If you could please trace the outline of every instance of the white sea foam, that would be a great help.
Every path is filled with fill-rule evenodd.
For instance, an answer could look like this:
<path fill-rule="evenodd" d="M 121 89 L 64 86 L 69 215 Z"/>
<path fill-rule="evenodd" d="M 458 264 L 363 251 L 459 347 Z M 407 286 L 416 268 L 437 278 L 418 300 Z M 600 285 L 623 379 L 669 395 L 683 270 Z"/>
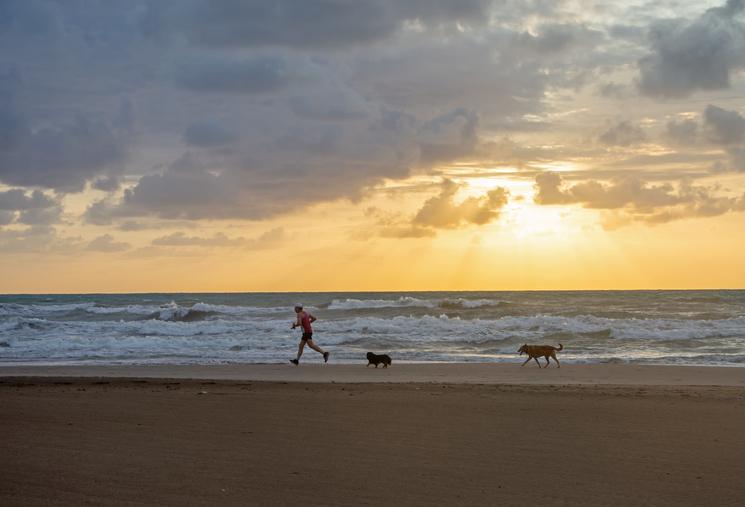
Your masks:
<path fill-rule="evenodd" d="M 333 300 L 327 308 L 335 310 L 367 309 L 388 308 L 404 308 L 408 307 L 417 308 L 455 308 L 470 309 L 486 307 L 499 306 L 506 304 L 505 301 L 480 298 L 474 299 L 462 298 L 424 299 L 408 296 L 402 296 L 396 299 L 355 299 L 351 298 L 342 300 Z"/>
<path fill-rule="evenodd" d="M 516 345 L 523 343 L 564 343 L 563 357 L 571 361 L 651 361 L 742 365 L 745 354 L 745 305 L 697 302 L 694 315 L 718 314 L 728 318 L 692 318 L 690 307 L 676 307 L 676 303 L 657 303 L 654 310 L 647 310 L 649 295 L 582 296 L 593 303 L 572 305 L 554 295 L 508 295 L 504 298 L 465 293 L 461 295 L 429 293 L 368 299 L 358 296 L 301 297 L 319 318 L 313 328 L 319 344 L 332 350 L 336 359 L 350 360 L 364 356 L 366 350 L 385 351 L 402 360 L 513 360 Z M 288 329 L 294 316 L 289 308 L 297 296 L 288 296 L 287 301 L 273 295 L 207 297 L 202 302 L 175 297 L 173 301 L 161 297 L 91 297 L 91 301 L 29 300 L 20 303 L 6 297 L 0 308 L 0 361 L 55 361 L 144 362 L 277 361 L 293 354 L 300 333 Z M 605 297 L 607 304 L 596 304 L 597 297 Z M 536 312 L 523 316 L 527 308 L 536 308 Z M 579 309 L 591 313 L 577 315 Z"/>
<path fill-rule="evenodd" d="M 140 315 L 150 315 L 160 310 L 159 308 L 154 306 L 132 305 L 128 305 L 123 307 L 95 306 L 91 306 L 83 309 L 87 312 L 95 314 L 103 314 L 107 315 L 111 314 L 126 313 Z"/>
<path fill-rule="evenodd" d="M 508 304 L 508 302 L 499 300 L 485 299 L 450 298 L 441 300 L 438 305 L 444 308 L 452 307 L 453 308 L 463 308 L 470 309 L 487 307 L 502 306 Z"/>
<path fill-rule="evenodd" d="M 395 300 L 379 299 L 358 299 L 350 298 L 342 300 L 333 300 L 327 308 L 335 310 L 358 309 L 392 308 L 401 307 L 412 307 L 433 308 L 437 306 L 437 302 L 417 298 L 408 296 L 402 296 Z"/>
<path fill-rule="evenodd" d="M 30 316 L 37 315 L 44 315 L 63 312 L 71 312 L 77 310 L 85 310 L 94 306 L 95 302 L 86 302 L 82 303 L 58 304 L 38 304 L 28 305 L 9 303 L 0 304 L 0 316 L 13 315 L 26 315 Z"/>

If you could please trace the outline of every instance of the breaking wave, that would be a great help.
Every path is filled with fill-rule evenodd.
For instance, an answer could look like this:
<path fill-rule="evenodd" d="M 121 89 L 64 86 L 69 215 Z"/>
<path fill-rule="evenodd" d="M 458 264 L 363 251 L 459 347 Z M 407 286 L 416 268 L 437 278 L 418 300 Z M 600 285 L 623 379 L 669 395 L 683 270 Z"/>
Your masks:
<path fill-rule="evenodd" d="M 320 319 L 312 326 L 320 344 L 331 349 L 337 361 L 356 361 L 368 350 L 392 354 L 400 361 L 513 361 L 516 348 L 523 343 L 565 344 L 561 357 L 570 361 L 627 361 L 698 364 L 741 364 L 745 353 L 745 292 L 713 294 L 639 293 L 602 294 L 471 293 L 353 294 L 287 295 L 277 294 L 237 295 L 206 295 L 190 298 L 180 295 L 64 296 L 0 296 L 0 363 L 24 361 L 165 362 L 260 361 L 283 361 L 296 350 L 298 334 L 290 329 L 293 302 L 302 301 Z"/>

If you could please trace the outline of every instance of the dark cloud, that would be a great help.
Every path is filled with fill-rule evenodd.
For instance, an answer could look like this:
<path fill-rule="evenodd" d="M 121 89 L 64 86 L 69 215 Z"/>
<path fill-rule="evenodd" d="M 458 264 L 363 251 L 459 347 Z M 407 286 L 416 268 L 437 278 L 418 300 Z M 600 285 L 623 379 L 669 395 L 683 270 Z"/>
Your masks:
<path fill-rule="evenodd" d="M 520 32 L 503 30 L 481 37 L 466 33 L 453 40 L 428 39 L 420 43 L 379 54 L 361 55 L 353 66 L 355 81 L 361 94 L 374 97 L 390 107 L 407 111 L 418 116 L 431 115 L 433 111 L 445 111 L 462 108 L 497 119 L 542 111 L 546 90 L 555 84 L 559 87 L 575 85 L 568 76 L 575 73 L 577 66 L 571 62 L 571 55 L 543 55 L 515 44 Z"/>
<path fill-rule="evenodd" d="M 104 235 L 96 237 L 87 244 L 86 249 L 90 251 L 109 253 L 123 252 L 131 248 L 131 245 L 125 242 L 116 241 L 110 234 L 104 234 Z"/>
<path fill-rule="evenodd" d="M 199 59 L 183 64 L 177 69 L 175 77 L 176 84 L 191 90 L 200 92 L 237 93 L 257 94 L 278 91 L 285 87 L 291 82 L 290 71 L 286 66 L 286 62 L 281 57 L 261 56 L 244 58 L 212 57 Z"/>
<path fill-rule="evenodd" d="M 699 90 L 717 90 L 729 88 L 731 75 L 745 66 L 745 25 L 738 18 L 745 8 L 745 0 L 728 0 L 724 6 L 710 9 L 693 21 L 678 19 L 661 21 L 652 25 L 649 35 L 651 53 L 639 61 L 640 76 L 639 87 L 643 94 L 656 97 L 683 97 Z"/>
<path fill-rule="evenodd" d="M 289 106 L 294 114 L 305 119 L 325 121 L 340 121 L 357 120 L 365 118 L 372 114 L 372 106 L 369 102 L 347 86 L 342 86 L 336 82 L 316 91 L 307 91 L 302 95 L 293 96 L 289 101 Z"/>
<path fill-rule="evenodd" d="M 633 176 L 622 178 L 606 183 L 590 180 L 565 186 L 560 174 L 548 172 L 536 176 L 536 192 L 534 200 L 537 204 L 548 205 L 560 205 L 579 204 L 586 208 L 610 210 L 624 210 L 632 219 L 650 223 L 664 223 L 675 219 L 717 216 L 728 212 L 745 210 L 745 195 L 738 198 L 716 195 L 716 188 L 697 186 L 685 181 L 676 186 L 668 183 L 655 185 L 647 183 Z"/>
<path fill-rule="evenodd" d="M 421 152 L 421 163 L 427 165 L 451 160 L 466 155 L 472 154 L 478 142 L 477 130 L 479 119 L 476 112 L 462 108 L 458 108 L 448 113 L 436 117 L 426 122 L 419 128 L 418 135 Z"/>
<path fill-rule="evenodd" d="M 275 1 L 138 0 L 133 2 L 0 1 L 0 137 L 0 182 L 13 186 L 51 188 L 62 193 L 88 187 L 110 193 L 87 209 L 85 221 L 133 229 L 159 227 L 165 220 L 261 219 L 295 211 L 311 204 L 338 199 L 358 200 L 381 181 L 446 170 L 445 165 L 479 160 L 528 168 L 531 160 L 546 161 L 608 150 L 570 147 L 565 135 L 574 136 L 589 114 L 606 115 L 608 111 L 576 112 L 577 124 L 564 115 L 582 87 L 621 77 L 616 71 L 638 57 L 639 28 L 631 25 L 603 27 L 608 12 L 627 12 L 618 6 L 600 15 L 577 12 L 576 4 L 546 0 L 521 1 L 389 0 L 281 0 Z M 459 226 L 493 216 L 499 209 L 484 195 L 463 207 L 441 195 L 418 220 L 437 222 L 436 206 L 450 207 Z M 669 26 L 662 24 L 646 70 L 654 76 L 678 67 Z M 637 119 L 608 126 L 600 142 L 627 147 L 646 139 Z M 524 148 L 507 149 L 498 140 L 506 130 L 526 132 L 546 130 L 545 139 Z M 53 207 L 26 212 L 6 209 L 2 221 L 37 223 L 53 219 Z M 436 229 L 430 225 L 411 225 L 410 221 L 392 224 L 387 233 L 398 237 L 429 236 Z M 738 5 L 734 2 L 709 13 L 736 34 Z M 684 145 L 687 125 L 669 126 L 669 135 Z M 605 95 L 628 97 L 628 88 L 608 82 Z M 679 21 L 680 38 L 689 39 L 694 22 Z M 725 56 L 729 71 L 739 69 L 736 56 Z M 701 161 L 691 152 L 690 165 Z"/>
<path fill-rule="evenodd" d="M 0 181 L 9 185 L 45 187 L 61 191 L 81 191 L 87 180 L 107 171 L 119 171 L 126 155 L 128 141 L 118 135 L 103 122 L 80 116 L 69 122 L 35 129 L 23 118 L 8 111 L 0 111 Z"/>
<path fill-rule="evenodd" d="M 29 225 L 47 225 L 59 222 L 62 211 L 61 205 L 58 199 L 50 197 L 38 190 L 32 192 L 28 192 L 22 189 L 12 189 L 0 193 L 0 211 L 2 215 L 0 219 L 0 225 L 7 225 L 11 223 L 17 223 Z"/>
<path fill-rule="evenodd" d="M 244 47 L 273 45 L 300 48 L 345 48 L 351 45 L 366 44 L 387 38 L 403 26 L 406 21 L 418 21 L 426 25 L 454 25 L 458 23 L 470 23 L 481 24 L 487 18 L 487 10 L 491 2 L 484 0 L 374 0 L 349 2 L 341 0 L 277 0 L 270 2 L 259 0 L 198 1 L 187 24 L 187 34 L 194 42 L 214 46 Z"/>
<path fill-rule="evenodd" d="M 598 136 L 598 141 L 603 144 L 613 146 L 628 146 L 646 141 L 646 135 L 642 129 L 628 121 L 622 121 L 611 126 Z"/>
<path fill-rule="evenodd" d="M 473 159 L 489 150 L 478 130 L 520 125 L 528 131 L 544 124 L 525 115 L 543 111 L 546 91 L 553 87 L 576 86 L 585 44 L 602 40 L 602 34 L 569 18 L 545 19 L 557 10 L 551 2 L 509 3 L 476 0 L 260 1 L 139 0 L 135 3 L 49 1 L 33 2 L 38 14 L 29 14 L 22 2 L 8 2 L 8 26 L 0 37 L 9 71 L 0 70 L 15 117 L 0 122 L 0 182 L 21 186 L 40 186 L 66 192 L 89 187 L 112 195 L 89 206 L 85 220 L 99 224 L 149 217 L 186 220 L 230 218 L 262 219 L 322 201 L 361 198 L 368 188 L 386 179 L 398 179 L 460 159 Z M 174 141 L 179 138 L 202 157 L 197 167 L 184 168 L 183 153 L 173 153 Z M 135 181 L 120 197 L 113 195 L 124 181 Z M 531 19 L 531 32 L 525 30 L 525 19 Z"/>
<path fill-rule="evenodd" d="M 41 209 L 31 209 L 19 212 L 17 220 L 18 223 L 28 225 L 48 225 L 60 222 L 60 218 L 62 213 L 62 207 L 58 205 L 52 207 Z"/>
<path fill-rule="evenodd" d="M 198 147 L 217 147 L 226 145 L 235 141 L 237 137 L 234 133 L 222 126 L 216 123 L 205 121 L 198 121 L 189 125 L 184 132 L 183 136 L 184 140 L 188 145 Z"/>
<path fill-rule="evenodd" d="M 37 190 L 30 193 L 22 189 L 12 189 L 0 193 L 0 210 L 17 210 L 21 211 L 33 209 L 40 209 L 52 207 L 58 205 L 57 201 L 51 198 L 42 192 Z"/>
<path fill-rule="evenodd" d="M 704 117 L 706 133 L 708 140 L 717 144 L 736 144 L 745 141 L 745 118 L 736 111 L 726 110 L 713 105 L 708 105 L 704 112 Z"/>
<path fill-rule="evenodd" d="M 112 192 L 118 190 L 120 186 L 121 182 L 119 177 L 115 175 L 105 175 L 107 176 L 102 176 L 92 181 L 91 186 L 95 189 L 107 192 Z"/>
<path fill-rule="evenodd" d="M 101 224 L 120 219 L 151 215 L 167 219 L 236 218 L 261 219 L 288 212 L 313 203 L 343 197 L 357 200 L 366 188 L 388 178 L 401 178 L 409 175 L 412 168 L 426 168 L 452 159 L 476 154 L 479 148 L 478 117 L 473 111 L 459 108 L 423 121 L 403 112 L 383 110 L 364 122 L 344 125 L 324 124 L 297 125 L 273 144 L 257 144 L 248 157 L 243 148 L 217 158 L 202 158 L 192 154 L 186 154 L 159 173 L 145 175 L 117 201 L 107 200 L 99 201 L 87 208 L 86 217 L 87 222 Z"/>

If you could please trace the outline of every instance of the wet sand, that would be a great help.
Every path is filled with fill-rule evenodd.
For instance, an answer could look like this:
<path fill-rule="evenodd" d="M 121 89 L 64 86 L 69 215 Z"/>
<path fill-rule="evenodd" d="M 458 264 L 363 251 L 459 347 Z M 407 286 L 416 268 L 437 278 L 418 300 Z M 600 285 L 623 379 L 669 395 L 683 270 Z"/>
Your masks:
<path fill-rule="evenodd" d="M 544 385 L 416 382 L 346 383 L 304 379 L 302 375 L 341 375 L 348 367 L 284 369 L 287 375 L 300 375 L 296 381 L 213 380 L 2 376 L 0 386 L 0 505 L 351 505 L 641 505 L 740 505 L 745 491 L 745 437 L 745 390 L 731 373 L 722 374 L 729 385 L 676 385 L 684 371 L 664 373 L 672 383 L 653 385 L 567 384 L 579 374 L 567 367 L 563 386 L 550 377 L 543 377 Z M 560 370 L 535 370 L 530 375 L 551 375 Z M 712 379 L 692 376 L 700 383 Z"/>
<path fill-rule="evenodd" d="M 0 365 L 0 376 L 51 376 L 163 378 L 268 381 L 280 382 L 345 383 L 376 383 L 380 382 L 403 383 L 413 382 L 496 384 L 623 385 L 694 385 L 745 386 L 745 368 L 722 367 L 670 366 L 624 364 L 565 364 L 559 369 L 552 363 L 551 367 L 540 369 L 532 362 L 521 368 L 519 363 L 455 363 L 395 364 L 389 368 L 365 367 L 365 363 L 353 364 L 323 364 L 315 358 L 296 367 L 289 364 L 166 365 L 136 366 L 22 366 Z"/>

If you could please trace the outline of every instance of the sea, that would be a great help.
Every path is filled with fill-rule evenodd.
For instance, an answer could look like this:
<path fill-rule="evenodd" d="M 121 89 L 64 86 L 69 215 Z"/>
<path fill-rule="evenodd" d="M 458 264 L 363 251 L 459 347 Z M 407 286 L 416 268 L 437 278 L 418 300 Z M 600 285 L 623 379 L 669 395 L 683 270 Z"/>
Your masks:
<path fill-rule="evenodd" d="M 285 363 L 295 355 L 301 331 L 289 329 L 295 317 L 293 306 L 299 302 L 316 317 L 313 340 L 331 352 L 331 362 L 364 364 L 366 352 L 387 353 L 397 362 L 522 362 L 516 351 L 523 344 L 563 344 L 560 360 L 566 363 L 628 363 L 692 365 L 745 366 L 745 290 L 651 291 L 383 292 L 273 293 L 201 293 L 45 295 L 0 295 L 0 365 L 129 364 Z M 303 361 L 320 362 L 321 356 L 307 348 Z"/>

